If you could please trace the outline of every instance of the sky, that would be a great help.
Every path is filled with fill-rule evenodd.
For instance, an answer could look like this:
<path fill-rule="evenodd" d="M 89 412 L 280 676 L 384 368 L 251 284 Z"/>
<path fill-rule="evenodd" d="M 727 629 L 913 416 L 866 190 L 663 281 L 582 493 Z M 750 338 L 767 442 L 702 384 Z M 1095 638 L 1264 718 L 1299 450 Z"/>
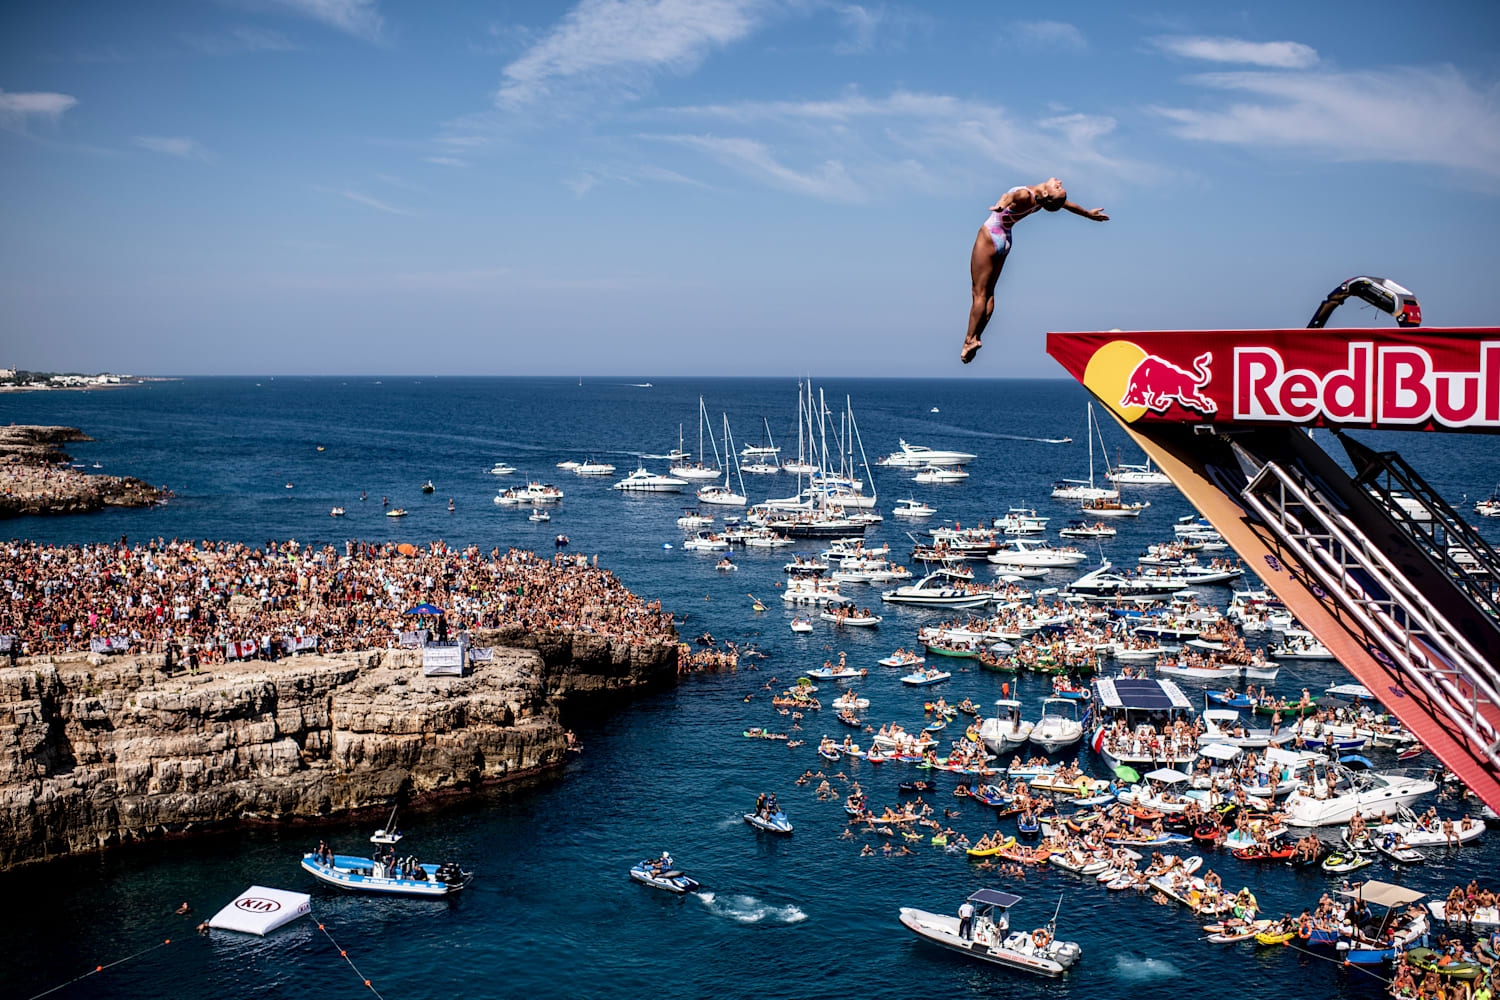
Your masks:
<path fill-rule="evenodd" d="M 0 367 L 158 374 L 317 373 L 956 376 L 1059 376 L 1042 347 L 1047 330 L 1302 327 L 1326 292 L 1356 273 L 1391 277 L 1418 294 L 1427 325 L 1500 325 L 1500 5 L 1489 3 L 1148 4 L 855 3 L 814 0 L 585 0 L 575 3 L 399 2 L 395 0 L 220 0 L 64 2 L 5 4 L 0 35 Z M 1008 188 L 1058 176 L 1080 206 L 1106 210 L 1109 223 L 1047 213 L 1018 224 L 982 353 L 972 366 L 957 362 L 970 300 L 969 252 L 990 204 Z M 1335 325 L 1389 325 L 1390 318 L 1346 304 Z"/>

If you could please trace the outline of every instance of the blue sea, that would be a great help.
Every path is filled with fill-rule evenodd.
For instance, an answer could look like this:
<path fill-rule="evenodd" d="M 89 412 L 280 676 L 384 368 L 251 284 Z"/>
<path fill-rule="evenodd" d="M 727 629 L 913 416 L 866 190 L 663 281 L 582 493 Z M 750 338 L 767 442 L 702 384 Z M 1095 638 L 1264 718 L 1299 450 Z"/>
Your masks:
<path fill-rule="evenodd" d="M 403 814 L 406 845 L 427 859 L 458 858 L 479 875 L 454 901 L 407 901 L 341 895 L 304 875 L 297 858 L 321 838 L 343 853 L 364 849 L 372 819 L 290 828 L 251 827 L 56 861 L 0 875 L 1 929 L 10 954 L 0 996 L 29 997 L 117 959 L 129 959 L 49 995 L 60 998 L 352 998 L 371 994 L 338 952 L 341 947 L 383 998 L 594 997 L 1126 997 L 1176 993 L 1213 997 L 1380 997 L 1384 985 L 1370 973 L 1290 949 L 1208 944 L 1190 912 L 1055 870 L 1029 871 L 1024 881 L 978 872 L 963 858 L 918 845 L 916 857 L 857 857 L 862 840 L 844 841 L 841 801 L 820 802 L 794 779 L 817 764 L 816 739 L 843 727 L 810 713 L 799 748 L 741 737 L 747 726 L 785 727 L 767 692 L 842 651 L 871 674 L 858 690 L 872 700 L 868 720 L 918 726 L 927 697 L 993 702 L 1005 678 L 968 669 L 937 689 L 909 690 L 875 662 L 943 613 L 880 605 L 874 588 L 851 587 L 852 596 L 886 616 L 879 628 L 791 634 L 778 590 L 783 562 L 818 545 L 737 553 L 738 573 L 716 573 L 717 554 L 684 551 L 676 519 L 691 495 L 626 495 L 554 467 L 562 459 L 611 461 L 624 476 L 640 453 L 665 453 L 683 439 L 695 451 L 700 394 L 718 431 L 727 412 L 738 445 L 761 442 L 767 428 L 785 455 L 796 453 L 796 387 L 793 379 L 388 378 L 189 378 L 106 391 L 0 394 L 0 422 L 77 425 L 97 440 L 68 447 L 75 460 L 172 488 L 177 497 L 161 508 L 9 521 L 0 534 L 59 542 L 165 538 L 429 541 L 552 550 L 556 533 L 686 620 L 679 631 L 756 644 L 767 656 L 732 672 L 695 676 L 611 711 L 569 718 L 586 748 L 558 773 Z M 906 441 L 979 454 L 963 484 L 922 486 L 897 469 L 874 469 L 882 513 L 908 495 L 934 504 L 938 521 L 978 522 L 1027 504 L 1063 525 L 1075 508 L 1047 497 L 1051 480 L 1088 474 L 1084 391 L 1070 380 L 832 380 L 821 383 L 835 415 L 849 395 L 870 462 Z M 1020 893 L 1016 922 L 1039 927 L 1060 903 L 1059 932 L 1082 943 L 1083 959 L 1066 978 L 1051 982 L 961 959 L 914 939 L 895 919 L 903 904 L 951 913 L 973 889 L 990 886 Z M 1455 506 L 1487 494 L 1500 476 L 1500 451 L 1487 436 L 1365 435 L 1377 445 L 1399 448 Z M 251 883 L 307 891 L 331 939 L 306 919 L 263 940 L 192 928 Z M 1251 886 L 1269 913 L 1302 910 L 1335 884 L 1327 875 L 1210 856 L 1226 887 Z M 1492 839 L 1403 871 L 1379 862 L 1361 873 L 1441 895 L 1456 882 L 1500 883 L 1500 849 Z M 1191 509 L 1170 485 L 1133 491 L 1153 505 L 1096 551 L 1126 564 Z M 493 505 L 495 490 L 532 476 L 559 484 L 567 494 L 550 523 L 529 523 L 526 509 Z M 630 864 L 666 849 L 705 888 L 682 899 L 629 881 Z M 862 782 L 875 808 L 898 802 L 897 782 L 926 775 L 903 765 L 849 762 L 842 773 Z M 787 839 L 755 832 L 740 820 L 761 790 L 777 792 L 797 830 Z M 940 776 L 934 804 L 961 810 L 953 825 L 973 838 L 997 826 L 991 810 L 951 796 L 952 776 Z M 1349 676 L 1334 665 L 1283 667 L 1277 688 L 1320 690 Z M 907 556 L 912 526 L 890 517 L 867 536 Z M 753 500 L 795 493 L 794 476 L 745 476 Z M 1142 460 L 1109 421 L 1102 431 L 1109 459 Z M 1037 707 L 1048 685 L 1023 676 L 1019 697 Z M 382 517 L 382 497 L 412 513 L 402 520 Z M 486 472 L 501 460 L 520 470 L 509 478 Z M 1204 589 L 1221 604 L 1228 589 Z"/>

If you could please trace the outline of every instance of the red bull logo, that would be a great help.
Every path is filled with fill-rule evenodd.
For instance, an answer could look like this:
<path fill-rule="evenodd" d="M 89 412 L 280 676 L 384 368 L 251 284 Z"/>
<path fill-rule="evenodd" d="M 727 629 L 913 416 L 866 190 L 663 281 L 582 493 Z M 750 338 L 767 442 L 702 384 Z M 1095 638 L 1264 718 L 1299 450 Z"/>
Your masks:
<path fill-rule="evenodd" d="M 1165 412 L 1174 401 L 1181 406 L 1209 416 L 1217 411 L 1217 404 L 1201 392 L 1211 380 L 1212 352 L 1206 352 L 1194 358 L 1191 372 L 1155 354 L 1149 354 L 1142 358 L 1129 374 L 1124 393 L 1117 405 L 1121 408 L 1144 407 L 1150 411 Z"/>

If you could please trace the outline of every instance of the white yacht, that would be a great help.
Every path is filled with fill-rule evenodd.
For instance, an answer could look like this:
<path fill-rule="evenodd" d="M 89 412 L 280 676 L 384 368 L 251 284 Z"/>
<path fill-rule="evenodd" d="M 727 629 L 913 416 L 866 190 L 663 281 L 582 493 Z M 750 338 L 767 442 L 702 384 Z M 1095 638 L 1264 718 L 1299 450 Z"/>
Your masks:
<path fill-rule="evenodd" d="M 762 460 L 755 461 L 743 464 L 739 467 L 742 472 L 763 475 L 775 474 L 780 470 L 776 464 Z"/>
<path fill-rule="evenodd" d="M 1087 558 L 1086 554 L 1074 547 L 1054 547 L 1042 541 L 1019 538 L 1010 543 L 1014 548 L 1000 550 L 987 556 L 988 561 L 995 564 L 1007 566 L 1040 567 L 1051 568 L 1075 566 Z"/>
<path fill-rule="evenodd" d="M 1078 701 L 1071 699 L 1054 697 L 1043 700 L 1041 716 L 1030 732 L 1029 740 L 1047 753 L 1053 753 L 1080 740 L 1083 734 L 1083 727 L 1078 715 Z"/>
<path fill-rule="evenodd" d="M 577 476 L 603 476 L 615 473 L 616 468 L 613 464 L 595 462 L 591 459 L 577 465 L 573 470 Z"/>
<path fill-rule="evenodd" d="M 968 478 L 970 474 L 957 467 L 927 466 L 912 477 L 912 481 L 922 483 L 938 483 L 957 482 Z"/>
<path fill-rule="evenodd" d="M 507 475 L 514 474 L 518 469 L 505 463 L 501 462 L 496 464 L 489 470 L 489 474 L 496 475 Z"/>
<path fill-rule="evenodd" d="M 983 590 L 973 591 L 957 584 L 963 581 L 945 570 L 939 570 L 921 578 L 915 583 L 882 592 L 882 600 L 888 603 L 918 605 L 938 607 L 978 607 L 994 599 L 994 592 Z"/>
<path fill-rule="evenodd" d="M 999 712 L 994 716 L 983 721 L 979 728 L 979 736 L 987 748 L 995 754 L 1001 754 L 1025 743 L 1034 731 L 1034 724 L 1021 718 L 1021 702 L 1011 699 L 1002 699 L 995 702 Z"/>
<path fill-rule="evenodd" d="M 494 503 L 501 505 L 520 505 L 559 502 L 564 496 L 563 490 L 550 484 L 531 481 L 524 487 L 514 487 L 503 491 L 494 498 Z"/>
<path fill-rule="evenodd" d="M 893 516 L 920 518 L 933 516 L 936 512 L 935 508 L 915 500 L 915 498 L 909 498 L 900 501 L 892 511 Z"/>
<path fill-rule="evenodd" d="M 878 466 L 920 468 L 928 466 L 960 466 L 975 460 L 977 456 L 971 453 L 937 450 L 918 445 L 910 445 L 904 440 L 899 440 L 900 451 L 884 457 L 877 461 Z"/>
<path fill-rule="evenodd" d="M 685 480 L 670 476 L 654 474 L 642 467 L 640 467 L 625 478 L 614 484 L 612 488 L 616 490 L 642 492 L 679 492 L 688 484 Z"/>
<path fill-rule="evenodd" d="M 1107 561 L 1100 566 L 1069 584 L 1067 589 L 1070 594 L 1080 595 L 1089 600 L 1113 600 L 1120 597 L 1154 599 L 1168 596 L 1185 587 L 1187 582 L 1178 577 L 1157 578 L 1129 577 L 1111 571 L 1111 564 Z"/>
<path fill-rule="evenodd" d="M 993 519 L 992 526 L 1001 529 L 1007 535 L 1041 534 L 1046 531 L 1050 517 L 1038 516 L 1034 508 L 1011 507 L 1005 516 Z"/>
<path fill-rule="evenodd" d="M 1367 816 L 1393 812 L 1438 789 L 1435 782 L 1395 772 L 1354 772 L 1335 765 L 1291 795 L 1284 804 L 1287 826 L 1306 827 L 1344 824 L 1357 812 Z"/>

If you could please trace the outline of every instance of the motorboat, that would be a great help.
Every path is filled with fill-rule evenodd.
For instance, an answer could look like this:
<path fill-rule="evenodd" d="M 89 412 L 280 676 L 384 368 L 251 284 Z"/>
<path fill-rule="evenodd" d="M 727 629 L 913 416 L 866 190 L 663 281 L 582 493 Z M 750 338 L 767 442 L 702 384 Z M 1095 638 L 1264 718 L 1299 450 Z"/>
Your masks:
<path fill-rule="evenodd" d="M 699 888 L 700 883 L 675 868 L 675 863 L 669 852 L 663 852 L 660 858 L 643 860 L 631 868 L 629 874 L 632 879 L 653 887 L 680 894 L 686 893 Z"/>
<path fill-rule="evenodd" d="M 905 675 L 900 678 L 901 683 L 911 686 L 927 686 L 939 683 L 951 678 L 951 673 L 935 669 L 928 669 L 920 668 L 911 674 Z"/>
<path fill-rule="evenodd" d="M 684 528 L 699 528 L 711 525 L 714 519 L 713 515 L 702 514 L 687 508 L 688 512 L 677 519 L 677 526 Z"/>
<path fill-rule="evenodd" d="M 616 470 L 615 466 L 608 463 L 596 462 L 591 459 L 577 465 L 573 470 L 578 476 L 602 476 L 614 474 Z"/>
<path fill-rule="evenodd" d="M 898 440 L 900 451 L 879 459 L 876 464 L 881 466 L 892 467 L 919 468 L 930 466 L 960 466 L 973 461 L 978 457 L 974 454 L 957 451 L 937 450 L 923 446 L 909 444 L 904 440 Z"/>
<path fill-rule="evenodd" d="M 851 611 L 841 614 L 837 612 L 824 610 L 819 615 L 821 620 L 836 624 L 861 627 L 873 627 L 881 623 L 882 617 L 874 614 Z"/>
<path fill-rule="evenodd" d="M 1022 703 L 1013 699 L 1002 699 L 995 702 L 1000 711 L 996 716 L 987 719 L 980 725 L 978 733 L 982 742 L 993 753 L 1000 754 L 1024 744 L 1034 731 L 1034 723 L 1021 718 Z"/>
<path fill-rule="evenodd" d="M 1091 523 L 1080 520 L 1070 521 L 1068 526 L 1059 530 L 1058 535 L 1062 537 L 1102 538 L 1115 536 L 1118 532 L 1114 527 L 1099 521 Z"/>
<path fill-rule="evenodd" d="M 376 846 L 375 857 L 335 855 L 330 851 L 315 851 L 302 855 L 301 867 L 323 883 L 346 890 L 421 897 L 442 897 L 458 892 L 470 884 L 474 875 L 452 862 L 441 864 L 419 863 L 411 857 L 396 858 L 393 847 L 404 838 L 395 825 L 396 811 L 394 808 L 386 826 L 377 830 L 369 839 Z"/>
<path fill-rule="evenodd" d="M 344 516 L 346 512 L 345 508 L 336 506 L 331 509 L 330 516 L 338 517 L 339 516 Z"/>
<path fill-rule="evenodd" d="M 1437 784 L 1429 780 L 1396 772 L 1354 771 L 1334 764 L 1298 788 L 1285 802 L 1286 822 L 1288 826 L 1307 827 L 1344 824 L 1357 812 L 1368 816 L 1392 812 L 1437 790 Z"/>
<path fill-rule="evenodd" d="M 1024 535 L 1044 533 L 1051 518 L 1038 515 L 1034 508 L 1012 506 L 1004 516 L 993 518 L 990 525 L 1008 535 Z"/>
<path fill-rule="evenodd" d="M 1255 729 L 1245 727 L 1238 711 L 1227 708 L 1206 708 L 1201 715 L 1204 725 L 1203 741 L 1207 743 L 1222 744 L 1242 749 L 1259 749 L 1269 746 L 1279 746 L 1294 740 L 1297 734 L 1291 729 L 1274 734 L 1268 729 Z"/>
<path fill-rule="evenodd" d="M 892 512 L 893 516 L 920 518 L 933 516 L 936 512 L 935 508 L 911 498 L 900 500 Z"/>
<path fill-rule="evenodd" d="M 690 550 L 702 550 L 706 551 L 727 549 L 729 545 L 728 541 L 718 534 L 704 531 L 683 542 L 682 548 Z"/>
<path fill-rule="evenodd" d="M 922 483 L 938 483 L 957 482 L 968 478 L 969 474 L 961 469 L 956 467 L 927 466 L 912 477 L 912 481 Z"/>
<path fill-rule="evenodd" d="M 552 516 L 546 510 L 536 509 L 529 515 L 528 520 L 534 522 L 549 522 Z"/>
<path fill-rule="evenodd" d="M 1335 655 L 1319 642 L 1309 636 L 1303 637 L 1287 633 L 1282 643 L 1268 650 L 1267 655 L 1278 660 L 1335 660 Z"/>
<path fill-rule="evenodd" d="M 813 605 L 839 605 L 852 603 L 851 599 L 840 594 L 838 584 L 820 580 L 814 577 L 797 577 L 790 580 L 781 595 L 783 601 L 790 604 Z"/>
<path fill-rule="evenodd" d="M 1044 927 L 1031 931 L 1010 931 L 1009 910 L 1023 900 L 1018 895 L 993 889 L 981 889 L 968 897 L 967 903 L 975 910 L 968 927 L 960 917 L 936 914 L 910 907 L 899 908 L 901 923 L 920 937 L 932 943 L 974 958 L 1044 976 L 1060 976 L 1075 964 L 1081 955 L 1081 948 L 1076 942 L 1056 940 L 1056 916 Z"/>
<path fill-rule="evenodd" d="M 612 488 L 616 490 L 638 492 L 679 492 L 688 484 L 685 480 L 671 476 L 653 474 L 641 466 L 624 479 L 613 484 Z"/>
<path fill-rule="evenodd" d="M 582 463 L 572 460 L 567 460 L 556 463 L 556 467 L 565 470 L 573 470 L 579 467 Z"/>
<path fill-rule="evenodd" d="M 514 474 L 517 470 L 516 468 L 500 461 L 494 465 L 488 472 L 492 475 L 507 475 Z"/>
<path fill-rule="evenodd" d="M 882 600 L 888 603 L 940 607 L 974 607 L 989 603 L 994 596 L 992 591 L 975 591 L 954 584 L 958 579 L 948 570 L 938 570 L 913 583 L 882 592 Z"/>
<path fill-rule="evenodd" d="M 1054 547 L 1042 541 L 1019 538 L 1011 542 L 1011 547 L 989 554 L 986 559 L 993 564 L 1008 566 L 1048 568 L 1071 567 L 1089 558 L 1086 554 L 1074 547 Z"/>
<path fill-rule="evenodd" d="M 1168 725 L 1177 718 L 1192 722 L 1192 704 L 1174 682 L 1158 678 L 1102 677 L 1093 681 L 1095 703 L 1099 722 L 1090 737 L 1090 745 L 1112 772 L 1123 763 L 1134 768 L 1176 767 L 1190 765 L 1197 755 L 1197 741 L 1190 736 L 1184 742 L 1168 741 L 1153 746 L 1151 737 L 1143 732 L 1144 725 Z M 1111 723 L 1122 718 L 1128 731 L 1122 735 L 1112 733 Z"/>
<path fill-rule="evenodd" d="M 1168 596 L 1182 589 L 1184 585 L 1181 579 L 1173 577 L 1167 578 L 1129 577 L 1113 571 L 1111 564 L 1106 560 L 1100 566 L 1069 584 L 1067 588 L 1068 593 L 1097 601 L 1111 601 L 1118 598 L 1150 600 Z"/>
<path fill-rule="evenodd" d="M 1390 833 L 1399 835 L 1407 845 L 1414 848 L 1431 847 L 1446 847 L 1470 842 L 1482 836 L 1486 829 L 1483 820 L 1467 817 L 1451 820 L 1451 836 L 1442 829 L 1441 821 L 1426 825 L 1409 808 L 1403 808 L 1398 813 L 1397 821 L 1374 827 L 1371 835 L 1378 836 Z"/>
<path fill-rule="evenodd" d="M 1080 740 L 1083 734 L 1083 728 L 1078 716 L 1078 702 L 1073 699 L 1058 697 L 1048 697 L 1042 702 L 1042 714 L 1031 730 L 1029 736 L 1030 742 L 1041 748 L 1046 753 L 1053 753 Z"/>

